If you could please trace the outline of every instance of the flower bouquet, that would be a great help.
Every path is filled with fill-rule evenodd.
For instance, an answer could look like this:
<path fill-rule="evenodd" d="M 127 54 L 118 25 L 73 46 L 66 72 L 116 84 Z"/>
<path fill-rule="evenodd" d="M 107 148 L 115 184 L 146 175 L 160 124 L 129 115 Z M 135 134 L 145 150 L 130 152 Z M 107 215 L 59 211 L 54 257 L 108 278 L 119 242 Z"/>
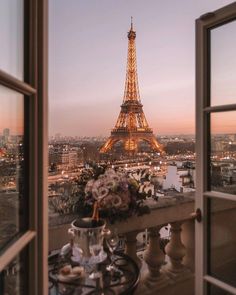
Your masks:
<path fill-rule="evenodd" d="M 79 215 L 79 217 L 92 217 L 95 202 L 98 206 L 99 216 L 106 219 L 111 223 L 122 220 L 124 220 L 134 215 L 142 215 L 150 212 L 149 207 L 144 204 L 146 198 L 150 197 L 150 193 L 146 192 L 145 187 L 147 183 L 150 183 L 150 176 L 147 171 L 136 171 L 134 174 L 120 168 L 116 170 L 92 163 L 90 163 L 88 167 L 83 169 L 79 175 L 69 182 L 65 183 L 60 189 L 68 190 L 68 185 L 70 188 L 69 193 L 64 193 L 59 196 L 49 197 L 49 209 L 57 213 L 65 219 L 70 218 L 70 215 Z"/>
<path fill-rule="evenodd" d="M 133 215 L 140 215 L 151 212 L 150 211 L 149 207 L 144 205 L 143 202 L 147 196 L 144 192 L 140 192 L 140 184 L 132 176 L 126 172 L 121 170 L 115 171 L 114 169 L 108 168 L 101 169 L 101 167 L 93 167 L 90 173 L 90 177 L 88 177 L 88 171 L 86 171 L 86 177 L 81 173 L 81 179 L 87 179 L 84 189 L 83 197 L 79 201 L 77 206 L 79 215 L 83 217 L 86 216 L 91 216 L 94 204 L 98 203 L 99 213 L 100 217 L 105 218 L 111 223 L 129 218 Z M 100 174 L 96 170 L 100 168 Z"/>

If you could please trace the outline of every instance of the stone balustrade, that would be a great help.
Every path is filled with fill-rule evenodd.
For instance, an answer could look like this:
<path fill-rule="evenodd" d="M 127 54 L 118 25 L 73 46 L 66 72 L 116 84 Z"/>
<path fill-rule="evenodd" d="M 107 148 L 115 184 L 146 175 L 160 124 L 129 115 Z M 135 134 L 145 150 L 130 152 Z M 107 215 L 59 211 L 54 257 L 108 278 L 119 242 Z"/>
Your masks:
<path fill-rule="evenodd" d="M 141 280 L 135 294 L 160 294 L 178 294 L 178 289 L 181 294 L 189 295 L 194 294 L 194 242 L 195 238 L 194 231 L 194 220 L 192 220 L 190 215 L 194 210 L 194 199 L 190 196 L 186 196 L 182 198 L 164 198 L 157 203 L 151 205 L 152 209 L 150 214 L 132 218 L 128 222 L 122 222 L 111 226 L 111 230 L 115 226 L 121 234 L 124 234 L 126 243 L 125 252 L 134 259 L 141 269 Z M 142 253 L 143 259 L 139 259 L 140 253 L 136 251 L 137 235 L 146 229 L 148 230 L 148 242 L 146 250 Z M 170 226 L 170 234 L 169 241 L 165 247 L 164 252 L 160 246 L 161 230 L 168 225 Z"/>
<path fill-rule="evenodd" d="M 135 216 L 126 221 L 119 222 L 108 226 L 112 229 L 116 228 L 120 234 L 125 237 L 125 252 L 136 261 L 141 270 L 141 275 L 140 282 L 135 294 L 145 295 L 152 294 L 165 294 L 170 295 L 179 293 L 189 295 L 194 294 L 194 222 L 189 215 L 194 211 L 194 197 L 191 195 L 186 195 L 179 197 L 166 197 L 161 199 L 157 202 L 150 202 L 151 213 L 139 217 Z M 71 226 L 68 224 L 64 224 L 51 227 L 49 235 L 50 239 L 50 243 L 49 247 L 51 250 L 60 248 L 68 240 L 67 229 Z M 137 235 L 141 232 L 147 230 L 148 234 L 148 241 L 146 249 L 142 252 L 137 252 Z M 166 246 L 164 252 L 160 245 L 160 230 L 168 225 L 170 226 L 170 239 Z"/>
<path fill-rule="evenodd" d="M 190 233 L 182 231 L 182 225 L 185 221 L 170 222 L 170 239 L 165 247 L 164 252 L 160 247 L 160 231 L 163 225 L 149 228 L 149 242 L 146 250 L 144 251 L 143 258 L 146 267 L 141 268 L 141 282 L 135 294 L 157 294 L 161 291 L 165 294 L 178 294 L 177 289 L 182 293 L 179 294 L 194 294 L 194 275 L 192 270 L 194 269 L 194 254 L 185 261 L 189 261 L 189 265 L 185 264 L 184 257 L 187 256 L 187 252 L 188 244 L 184 245 L 182 241 L 182 234 L 188 235 Z M 193 220 L 188 222 L 190 222 L 193 226 Z M 194 226 L 190 229 L 194 231 Z M 194 239 L 191 243 L 194 244 Z M 194 238 L 194 233 L 193 231 L 193 240 Z"/>

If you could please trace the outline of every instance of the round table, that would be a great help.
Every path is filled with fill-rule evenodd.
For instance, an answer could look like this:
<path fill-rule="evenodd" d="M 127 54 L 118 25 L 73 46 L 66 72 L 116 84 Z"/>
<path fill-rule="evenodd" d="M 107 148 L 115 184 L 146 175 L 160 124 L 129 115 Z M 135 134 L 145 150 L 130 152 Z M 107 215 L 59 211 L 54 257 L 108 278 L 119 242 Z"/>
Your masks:
<path fill-rule="evenodd" d="M 138 284 L 140 272 L 138 267 L 136 263 L 128 256 L 121 252 L 114 252 L 113 259 L 112 258 L 113 263 L 117 269 L 114 273 L 107 271 L 106 267 L 112 262 L 109 254 L 105 261 L 97 265 L 99 272 L 100 270 L 101 277 L 97 279 L 93 279 L 89 278 L 89 273 L 86 272 L 84 277 L 72 281 L 66 282 L 61 282 L 58 277 L 59 269 L 62 267 L 62 259 L 59 254 L 59 250 L 53 254 L 49 255 L 48 259 L 49 265 L 49 295 L 118 295 L 132 295 Z M 63 262 L 65 265 L 65 260 Z"/>

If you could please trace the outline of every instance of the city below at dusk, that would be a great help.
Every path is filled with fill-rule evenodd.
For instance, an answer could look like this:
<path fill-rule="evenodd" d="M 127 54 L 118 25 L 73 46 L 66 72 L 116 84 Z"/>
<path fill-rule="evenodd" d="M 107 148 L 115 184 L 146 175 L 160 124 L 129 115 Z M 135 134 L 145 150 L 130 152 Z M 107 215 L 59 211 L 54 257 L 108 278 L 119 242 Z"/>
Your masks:
<path fill-rule="evenodd" d="M 225 0 L 204 1 L 108 0 L 81 1 L 77 0 L 2 0 L 0 4 L 0 32 L 1 36 L 0 75 L 1 106 L 0 111 L 0 295 L 132 295 L 207 295 L 236 294 L 236 213 L 236 57 L 236 2 Z"/>

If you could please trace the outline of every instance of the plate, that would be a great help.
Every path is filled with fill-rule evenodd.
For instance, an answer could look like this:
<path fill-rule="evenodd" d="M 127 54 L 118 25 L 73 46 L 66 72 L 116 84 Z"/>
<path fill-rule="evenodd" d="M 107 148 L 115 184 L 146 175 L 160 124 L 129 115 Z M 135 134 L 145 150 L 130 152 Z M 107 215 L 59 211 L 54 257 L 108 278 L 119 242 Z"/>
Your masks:
<path fill-rule="evenodd" d="M 71 259 L 74 262 L 79 263 L 79 264 L 84 266 L 85 265 L 93 265 L 101 263 L 106 260 L 107 256 L 107 254 L 106 252 L 102 250 L 97 256 L 92 256 L 88 258 L 82 256 L 84 255 L 80 254 L 76 256 L 72 256 Z"/>

